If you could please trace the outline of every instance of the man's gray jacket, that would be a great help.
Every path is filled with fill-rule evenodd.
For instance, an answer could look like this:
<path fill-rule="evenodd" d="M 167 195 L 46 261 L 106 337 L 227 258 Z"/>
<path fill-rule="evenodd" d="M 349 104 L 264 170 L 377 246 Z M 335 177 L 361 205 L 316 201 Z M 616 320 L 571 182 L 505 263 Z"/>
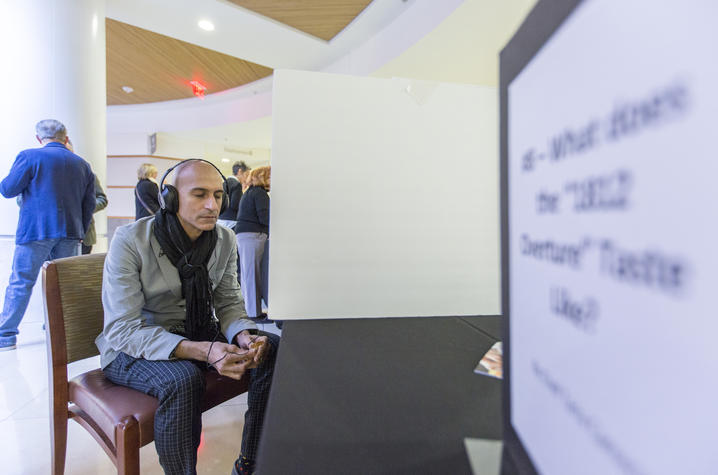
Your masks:
<path fill-rule="evenodd" d="M 104 311 L 104 329 L 95 342 L 101 353 L 101 367 L 106 367 L 121 351 L 133 357 L 151 360 L 167 360 L 179 342 L 185 338 L 169 331 L 173 328 L 184 329 L 185 311 L 185 301 L 181 295 L 181 284 L 178 271 L 163 252 L 153 233 L 154 215 L 118 228 L 114 235 L 104 266 L 102 296 Z M 217 243 L 207 265 L 213 291 L 215 311 L 222 332 L 229 342 L 243 329 L 257 329 L 256 325 L 246 318 L 244 303 L 237 281 L 237 254 L 235 236 L 232 230 L 216 225 L 218 236 Z"/>

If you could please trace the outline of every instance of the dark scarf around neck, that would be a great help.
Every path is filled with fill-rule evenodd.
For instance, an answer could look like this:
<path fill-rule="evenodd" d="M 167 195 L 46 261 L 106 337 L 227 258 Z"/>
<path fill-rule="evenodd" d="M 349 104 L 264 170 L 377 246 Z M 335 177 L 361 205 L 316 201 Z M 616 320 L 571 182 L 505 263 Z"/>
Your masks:
<path fill-rule="evenodd" d="M 204 231 L 195 242 L 191 241 L 183 228 L 176 215 L 165 210 L 161 210 L 156 213 L 154 223 L 153 232 L 164 253 L 178 270 L 182 287 L 182 295 L 186 301 L 185 336 L 189 339 L 195 341 L 211 341 L 216 337 L 217 329 L 217 323 L 213 316 L 213 301 L 211 285 L 207 266 L 209 259 L 215 248 L 218 237 L 216 229 L 209 231 Z"/>

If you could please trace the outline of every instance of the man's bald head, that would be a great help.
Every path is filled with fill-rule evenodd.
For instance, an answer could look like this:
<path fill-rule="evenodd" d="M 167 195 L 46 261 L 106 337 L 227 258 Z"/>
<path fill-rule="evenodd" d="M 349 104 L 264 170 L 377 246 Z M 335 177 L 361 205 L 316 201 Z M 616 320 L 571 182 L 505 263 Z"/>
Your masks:
<path fill-rule="evenodd" d="M 224 193 L 223 180 L 220 173 L 212 164 L 199 160 L 188 160 L 175 168 L 174 185 L 177 190 L 179 205 L 177 216 L 190 239 L 195 240 L 202 232 L 214 229 L 220 211 Z"/>
<path fill-rule="evenodd" d="M 178 189 L 180 188 L 183 177 L 194 176 L 200 174 L 206 174 L 208 173 L 216 175 L 221 182 L 222 178 L 221 175 L 215 167 L 209 163 L 202 160 L 191 159 L 181 163 L 175 168 L 174 173 L 173 185 Z"/>

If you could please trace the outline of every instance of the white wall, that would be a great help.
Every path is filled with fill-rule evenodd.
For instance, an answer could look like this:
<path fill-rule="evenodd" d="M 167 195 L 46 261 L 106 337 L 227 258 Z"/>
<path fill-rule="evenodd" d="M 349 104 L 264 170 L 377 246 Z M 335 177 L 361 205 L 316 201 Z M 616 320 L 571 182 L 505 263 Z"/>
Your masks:
<path fill-rule="evenodd" d="M 293 71 L 276 71 L 274 86 L 270 251 L 270 314 L 276 319 L 499 314 L 499 253 L 497 93 L 496 88 L 355 77 Z"/>
<path fill-rule="evenodd" d="M 243 161 L 253 168 L 260 166 L 268 165 L 270 160 L 270 148 L 240 147 L 219 142 L 195 139 L 186 137 L 181 133 L 171 134 L 157 133 L 157 148 L 156 155 L 186 158 L 201 158 L 213 162 L 226 176 L 231 174 L 231 165 L 237 161 Z"/>
<path fill-rule="evenodd" d="M 490 86 L 498 86 L 499 70 L 499 52 L 510 39 L 530 10 L 536 4 L 536 0 L 465 0 L 459 7 L 433 30 L 408 48 L 398 57 L 386 63 L 370 74 L 376 77 L 408 77 L 434 81 L 466 83 Z M 402 18 L 411 13 L 407 12 Z"/>

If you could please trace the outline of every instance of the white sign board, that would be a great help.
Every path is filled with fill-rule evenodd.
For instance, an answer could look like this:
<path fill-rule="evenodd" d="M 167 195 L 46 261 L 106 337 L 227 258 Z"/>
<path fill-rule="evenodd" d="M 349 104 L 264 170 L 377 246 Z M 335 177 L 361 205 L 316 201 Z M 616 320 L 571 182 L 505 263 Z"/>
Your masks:
<path fill-rule="evenodd" d="M 710 1 L 671 2 L 596 0 L 582 3 L 508 87 L 509 220 L 512 424 L 540 474 L 715 474 L 718 463 L 715 446 L 718 423 L 718 359 L 716 301 L 718 292 L 717 207 L 716 115 L 718 111 L 717 4 Z"/>

